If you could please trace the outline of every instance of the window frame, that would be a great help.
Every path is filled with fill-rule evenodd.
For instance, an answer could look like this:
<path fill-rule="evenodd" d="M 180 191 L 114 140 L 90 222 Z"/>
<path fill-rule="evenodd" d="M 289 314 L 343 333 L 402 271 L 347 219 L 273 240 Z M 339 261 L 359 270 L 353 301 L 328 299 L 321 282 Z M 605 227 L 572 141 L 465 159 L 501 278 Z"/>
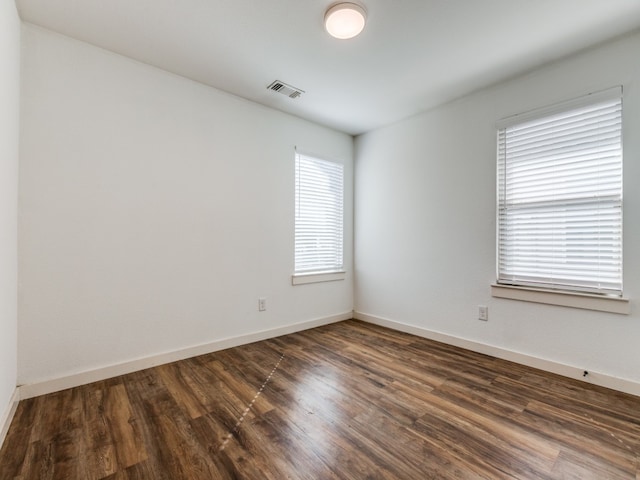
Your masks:
<path fill-rule="evenodd" d="M 503 190 L 500 161 L 506 161 L 506 153 L 501 157 L 501 151 L 500 134 L 509 128 L 572 111 L 584 107 L 594 106 L 601 103 L 618 99 L 622 102 L 622 87 L 619 86 L 553 105 L 503 119 L 496 124 L 497 138 L 496 207 L 496 282 L 492 286 L 492 295 L 497 297 L 514 299 L 607 311 L 613 311 L 617 313 L 628 313 L 628 300 L 622 297 L 622 232 L 623 224 L 622 201 L 622 193 L 623 181 L 621 172 L 620 185 L 620 259 L 619 263 L 620 273 L 620 290 L 613 293 L 602 290 L 574 288 L 567 284 L 556 283 L 551 287 L 542 286 L 538 283 L 519 280 L 505 281 L 503 275 L 501 279 L 501 235 L 502 219 L 505 214 L 502 210 Z M 610 308 L 611 302 L 595 302 L 587 301 L 590 297 L 601 298 L 608 300 L 620 300 L 627 305 L 615 305 Z M 622 132 L 623 128 L 621 111 L 620 116 L 620 170 L 622 173 Z M 571 200 L 567 200 L 564 205 L 570 204 Z"/>
<path fill-rule="evenodd" d="M 342 280 L 346 277 L 344 262 L 345 246 L 345 167 L 343 163 L 313 154 L 301 152 L 296 148 L 294 158 L 294 270 L 292 276 L 292 285 L 297 285 Z M 337 199 L 340 203 L 334 210 L 330 211 L 325 209 L 322 213 L 328 217 L 323 220 L 329 224 L 330 230 L 338 229 L 332 233 L 330 240 L 336 243 L 330 247 L 339 249 L 339 252 L 329 252 L 329 257 L 334 257 L 330 263 L 312 268 L 299 268 L 299 263 L 303 263 L 301 257 L 299 260 L 300 246 L 303 241 L 304 236 L 299 229 L 301 203 L 305 200 L 309 201 L 309 196 L 318 196 L 329 202 L 333 201 L 331 192 L 323 191 L 313 191 L 301 192 L 301 175 L 310 168 L 314 162 L 317 166 L 327 166 L 329 171 L 324 172 L 327 180 L 332 181 L 333 176 L 338 174 L 340 191 Z M 301 169 L 301 162 L 307 162 L 306 169 Z M 305 255 L 307 266 L 311 256 Z M 307 187 L 318 187 L 309 183 Z M 338 185 L 330 185 L 330 189 L 338 186 Z M 323 252 L 327 253 L 325 243 Z M 338 220 L 329 218 L 338 216 Z M 321 228 L 322 224 L 314 227 Z M 311 179 L 307 174 L 307 180 Z M 335 206 L 331 205 L 326 208 Z"/>

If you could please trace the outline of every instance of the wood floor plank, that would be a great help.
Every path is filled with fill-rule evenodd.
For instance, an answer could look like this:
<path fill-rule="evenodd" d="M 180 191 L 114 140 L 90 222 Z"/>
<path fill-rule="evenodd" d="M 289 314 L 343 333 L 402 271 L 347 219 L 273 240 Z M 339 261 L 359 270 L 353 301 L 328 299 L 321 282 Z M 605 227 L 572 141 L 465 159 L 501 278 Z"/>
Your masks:
<path fill-rule="evenodd" d="M 589 420 L 535 401 L 528 406 L 523 415 L 518 418 L 517 422 L 539 432 L 539 434 L 553 440 L 564 451 L 572 452 L 577 449 L 584 454 L 586 458 L 600 458 L 605 463 L 618 470 L 627 471 L 629 475 L 635 472 L 640 447 L 637 438 L 631 437 L 620 432 L 613 432 L 609 429 L 593 423 Z"/>
<path fill-rule="evenodd" d="M 121 384 L 108 387 L 106 394 L 105 403 L 106 417 L 108 418 L 110 430 L 112 435 L 119 470 L 124 469 L 146 460 L 147 458 L 147 453 L 141 438 L 140 433 L 137 428 L 137 423 L 133 417 L 132 410 L 125 386 Z"/>
<path fill-rule="evenodd" d="M 508 464 L 510 469 L 520 475 L 542 477 L 550 472 L 560 451 L 541 438 L 514 427 L 505 422 L 500 422 L 485 416 L 479 412 L 460 407 L 433 394 L 427 403 L 431 407 L 431 411 L 416 422 L 416 428 L 423 432 L 434 432 L 455 451 L 462 456 L 480 457 L 483 461 L 499 470 L 503 464 Z M 444 426 L 439 419 L 447 418 Z M 463 436 L 464 442 L 460 441 Z"/>
<path fill-rule="evenodd" d="M 356 321 L 345 321 L 153 368 L 20 402 L 0 454 L 0 480 L 82 479 L 87 480 L 274 479 L 411 479 L 640 479 L 640 398 L 627 395 L 396 331 Z"/>
<path fill-rule="evenodd" d="M 244 408 L 251 403 L 257 392 L 269 373 L 270 369 L 266 369 L 261 379 L 257 378 L 248 382 L 243 378 L 245 369 L 226 366 L 218 360 L 209 362 L 208 366 L 220 380 L 222 384 L 231 391 L 235 399 L 234 403 L 237 407 L 234 417 L 239 418 L 242 416 Z M 261 415 L 275 408 L 267 402 L 259 402 L 255 407 L 251 414 Z"/>
<path fill-rule="evenodd" d="M 194 384 L 188 376 L 188 370 L 185 362 L 178 362 L 160 366 L 157 369 L 160 379 L 174 399 L 178 403 L 185 409 L 191 418 L 196 418 L 207 413 L 207 409 L 198 397 L 196 388 L 194 390 Z"/>
<path fill-rule="evenodd" d="M 566 450 L 561 453 L 555 466 L 552 472 L 551 478 L 555 479 L 596 480 L 606 479 L 607 480 L 621 480 L 630 478 L 634 478 L 631 472 L 624 470 L 619 470 L 600 458 L 587 455 L 583 452 Z"/>
<path fill-rule="evenodd" d="M 527 383 L 501 377 L 497 377 L 493 384 L 507 389 L 512 392 L 530 397 L 530 401 L 535 401 L 558 408 L 560 411 L 567 412 L 591 419 L 595 422 L 612 429 L 629 433 L 635 437 L 640 436 L 640 425 L 636 419 L 637 406 L 629 405 L 627 410 L 608 409 L 604 406 L 592 404 L 585 400 L 586 394 L 582 396 L 578 390 L 575 395 L 569 396 L 563 395 L 564 389 L 559 392 L 551 388 L 534 387 Z M 592 392 L 596 389 L 601 396 L 603 390 L 598 387 L 582 387 Z M 620 392 L 613 392 L 612 401 Z"/>
<path fill-rule="evenodd" d="M 117 460 L 115 447 L 109 422 L 105 416 L 104 400 L 106 387 L 105 382 L 96 382 L 92 388 L 82 388 L 84 398 L 83 402 L 85 406 L 84 431 L 84 439 L 87 446 L 87 452 L 86 463 L 91 479 L 101 479 L 117 472 Z"/>

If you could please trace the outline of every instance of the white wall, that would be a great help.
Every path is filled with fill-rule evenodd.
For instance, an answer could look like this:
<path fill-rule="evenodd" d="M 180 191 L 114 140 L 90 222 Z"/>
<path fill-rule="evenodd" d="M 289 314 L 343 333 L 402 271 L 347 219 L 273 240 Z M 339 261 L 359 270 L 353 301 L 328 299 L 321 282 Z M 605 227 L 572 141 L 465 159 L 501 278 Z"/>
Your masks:
<path fill-rule="evenodd" d="M 353 300 L 352 273 L 343 281 L 292 287 L 289 275 L 293 272 L 294 146 L 346 164 L 346 264 L 352 264 L 352 138 L 77 41 L 25 24 L 23 28 L 23 76 L 20 197 L 19 383 L 29 384 L 192 346 L 352 311 Z M 256 311 L 259 296 L 267 296 L 267 312 Z"/>
<path fill-rule="evenodd" d="M 17 361 L 17 331 L 18 245 L 18 225 L 17 221 L 18 207 L 18 159 L 20 104 L 20 20 L 13 0 L 1 0 L 0 5 L 0 78 L 0 445 L 3 439 L 13 406 L 12 398 L 16 389 Z"/>
<path fill-rule="evenodd" d="M 2 441 L 3 422 L 9 414 L 11 400 L 16 387 L 17 362 L 17 228 L 18 172 L 19 128 L 20 60 L 20 22 L 13 0 L 0 0 L 0 88 L 0 445 Z"/>
<path fill-rule="evenodd" d="M 640 139 L 640 35 L 635 35 L 584 53 L 417 116 L 356 138 L 355 192 L 356 312 L 510 351 L 635 382 L 640 382 Z M 619 84 L 624 85 L 624 294 L 631 299 L 632 315 L 626 316 L 500 299 L 490 297 L 490 284 L 495 281 L 496 121 L 505 117 Z M 489 305 L 489 322 L 477 321 L 478 305 Z"/>

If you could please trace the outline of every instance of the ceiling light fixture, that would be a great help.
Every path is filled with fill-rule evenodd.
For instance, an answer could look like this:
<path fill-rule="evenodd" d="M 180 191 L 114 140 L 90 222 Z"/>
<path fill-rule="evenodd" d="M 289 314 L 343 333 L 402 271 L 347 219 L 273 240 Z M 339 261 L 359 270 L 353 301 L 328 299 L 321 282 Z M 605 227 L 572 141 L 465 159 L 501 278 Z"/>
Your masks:
<path fill-rule="evenodd" d="M 338 3 L 327 10 L 325 16 L 325 28 L 330 35 L 339 39 L 349 39 L 355 37 L 364 29 L 366 18 L 366 11 L 361 7 L 353 3 Z"/>

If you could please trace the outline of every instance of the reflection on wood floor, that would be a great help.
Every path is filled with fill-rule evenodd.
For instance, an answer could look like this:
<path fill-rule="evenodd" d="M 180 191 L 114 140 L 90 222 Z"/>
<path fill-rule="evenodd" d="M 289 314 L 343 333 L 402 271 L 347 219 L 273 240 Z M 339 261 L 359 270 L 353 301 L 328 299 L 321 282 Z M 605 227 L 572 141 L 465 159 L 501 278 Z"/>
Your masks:
<path fill-rule="evenodd" d="M 393 479 L 465 478 L 640 479 L 640 398 L 585 384 L 486 356 L 357 321 L 348 321 L 189 359 L 21 402 L 0 455 L 0 479 Z"/>

